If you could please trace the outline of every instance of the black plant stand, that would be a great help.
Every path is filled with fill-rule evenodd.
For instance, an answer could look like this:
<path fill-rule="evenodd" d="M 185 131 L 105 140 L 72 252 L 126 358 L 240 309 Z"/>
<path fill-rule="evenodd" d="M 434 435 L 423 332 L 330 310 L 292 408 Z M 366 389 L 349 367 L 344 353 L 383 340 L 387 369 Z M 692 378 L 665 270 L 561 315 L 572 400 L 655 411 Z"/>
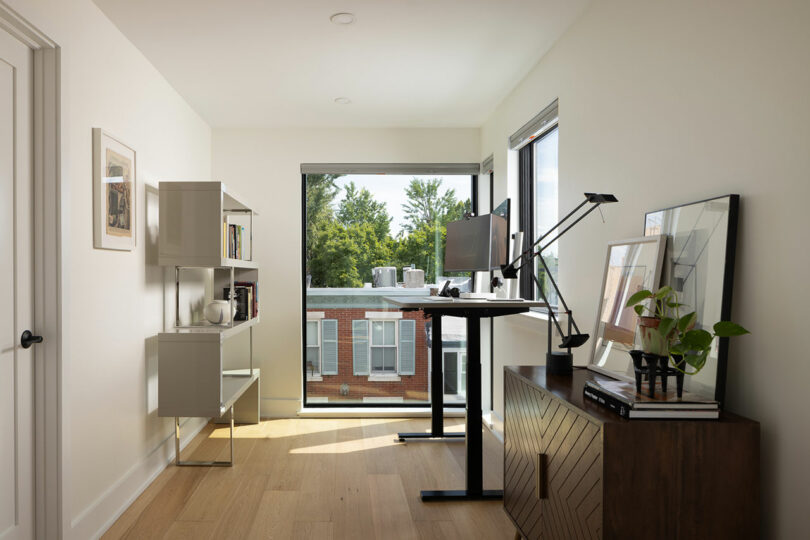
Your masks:
<path fill-rule="evenodd" d="M 636 389 L 639 394 L 643 393 L 643 386 L 642 384 L 644 375 L 648 376 L 648 387 L 647 394 L 650 398 L 654 398 L 655 386 L 657 378 L 661 378 L 663 392 L 666 393 L 668 386 L 667 381 L 670 376 L 675 376 L 676 382 L 676 394 L 679 398 L 682 397 L 683 392 L 685 361 L 679 356 L 673 355 L 676 367 L 669 367 L 669 357 L 651 354 L 638 350 L 631 350 L 629 353 L 633 361 Z"/>

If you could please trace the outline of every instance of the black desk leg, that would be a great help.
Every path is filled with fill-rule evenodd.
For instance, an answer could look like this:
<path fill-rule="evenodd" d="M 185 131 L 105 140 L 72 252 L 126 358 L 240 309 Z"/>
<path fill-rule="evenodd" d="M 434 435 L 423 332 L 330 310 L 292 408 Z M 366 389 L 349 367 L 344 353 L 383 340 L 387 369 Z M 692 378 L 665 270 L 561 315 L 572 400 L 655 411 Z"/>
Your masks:
<path fill-rule="evenodd" d="M 431 364 L 431 433 L 398 433 L 398 441 L 425 439 L 450 438 L 458 440 L 464 438 L 465 433 L 444 433 L 443 422 L 443 387 L 444 383 L 443 376 L 443 361 L 441 315 L 433 314 L 431 319 L 432 323 Z"/>
<path fill-rule="evenodd" d="M 466 420 L 466 490 L 422 490 L 421 495 L 422 501 L 481 500 L 492 500 L 503 499 L 503 490 L 483 490 L 483 454 L 481 374 L 480 333 L 480 317 L 467 316 L 467 397 Z"/>

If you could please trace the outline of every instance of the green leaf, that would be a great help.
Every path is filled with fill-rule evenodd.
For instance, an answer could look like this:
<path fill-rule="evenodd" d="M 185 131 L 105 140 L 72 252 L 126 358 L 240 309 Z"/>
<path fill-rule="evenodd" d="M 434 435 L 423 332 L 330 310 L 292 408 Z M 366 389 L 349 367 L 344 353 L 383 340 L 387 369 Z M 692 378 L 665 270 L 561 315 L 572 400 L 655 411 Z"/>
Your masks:
<path fill-rule="evenodd" d="M 717 336 L 722 337 L 733 337 L 750 333 L 748 330 L 737 324 L 729 321 L 720 321 L 714 325 L 714 331 Z"/>
<path fill-rule="evenodd" d="M 687 351 L 686 347 L 681 343 L 677 343 L 677 344 L 672 345 L 669 350 L 671 356 L 672 355 L 684 355 Z"/>
<path fill-rule="evenodd" d="M 692 312 L 680 318 L 677 325 L 679 333 L 685 333 L 690 326 L 695 322 L 697 317 L 696 312 Z"/>
<path fill-rule="evenodd" d="M 664 286 L 659 289 L 654 295 L 654 296 L 656 300 L 660 300 L 666 297 L 673 292 L 673 289 L 669 286 Z"/>
<path fill-rule="evenodd" d="M 634 307 L 634 311 L 636 312 L 638 316 L 642 316 L 643 315 L 644 307 L 643 305 L 635 305 Z"/>
<path fill-rule="evenodd" d="M 629 307 L 639 303 L 644 300 L 651 298 L 654 294 L 650 291 L 646 290 L 642 290 L 637 292 L 630 297 L 626 303 L 625 307 Z"/>
<path fill-rule="evenodd" d="M 710 347 L 713 337 L 708 331 L 701 329 L 697 330 L 690 330 L 684 334 L 681 341 L 689 350 L 700 351 L 706 350 Z"/>
<path fill-rule="evenodd" d="M 706 363 L 709 351 L 708 349 L 699 354 L 693 354 L 684 356 L 686 363 L 693 367 L 694 371 L 688 374 L 693 375 L 702 370 Z"/>
<path fill-rule="evenodd" d="M 667 306 L 674 309 L 675 308 L 684 306 L 685 304 L 680 303 L 672 301 L 668 302 L 667 301 Z"/>
<path fill-rule="evenodd" d="M 658 332 L 665 340 L 670 333 L 677 323 L 676 319 L 668 317 L 661 318 L 658 328 Z"/>

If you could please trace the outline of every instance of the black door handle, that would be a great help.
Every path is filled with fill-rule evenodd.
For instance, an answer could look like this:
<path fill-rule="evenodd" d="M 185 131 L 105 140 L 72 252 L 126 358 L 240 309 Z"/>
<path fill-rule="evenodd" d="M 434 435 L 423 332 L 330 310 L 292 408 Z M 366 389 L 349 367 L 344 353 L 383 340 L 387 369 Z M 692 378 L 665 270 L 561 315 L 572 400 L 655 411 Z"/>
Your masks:
<path fill-rule="evenodd" d="M 22 334 L 20 344 L 21 342 L 22 347 L 26 349 L 31 347 L 34 343 L 40 343 L 44 340 L 42 336 L 33 335 L 30 330 L 25 330 Z"/>

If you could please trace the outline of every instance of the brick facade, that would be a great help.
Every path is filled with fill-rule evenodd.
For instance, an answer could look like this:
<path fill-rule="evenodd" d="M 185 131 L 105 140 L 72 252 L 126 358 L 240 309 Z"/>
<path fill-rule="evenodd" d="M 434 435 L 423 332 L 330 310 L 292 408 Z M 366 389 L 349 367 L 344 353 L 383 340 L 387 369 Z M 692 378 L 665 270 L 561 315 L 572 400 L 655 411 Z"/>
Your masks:
<path fill-rule="evenodd" d="M 428 382 L 428 347 L 426 325 L 429 321 L 421 311 L 401 313 L 403 319 L 415 320 L 415 375 L 399 375 L 400 381 L 369 381 L 369 375 L 354 376 L 353 371 L 353 353 L 352 320 L 366 320 L 366 313 L 375 312 L 390 314 L 391 310 L 354 308 L 339 308 L 335 309 L 310 309 L 306 311 L 324 313 L 323 319 L 338 320 L 338 375 L 322 375 L 322 381 L 307 380 L 306 392 L 307 398 L 327 397 L 330 402 L 343 400 L 357 402 L 367 398 L 401 398 L 405 401 L 429 401 Z M 341 388 L 345 384 L 348 388 L 348 393 L 341 395 Z"/>

